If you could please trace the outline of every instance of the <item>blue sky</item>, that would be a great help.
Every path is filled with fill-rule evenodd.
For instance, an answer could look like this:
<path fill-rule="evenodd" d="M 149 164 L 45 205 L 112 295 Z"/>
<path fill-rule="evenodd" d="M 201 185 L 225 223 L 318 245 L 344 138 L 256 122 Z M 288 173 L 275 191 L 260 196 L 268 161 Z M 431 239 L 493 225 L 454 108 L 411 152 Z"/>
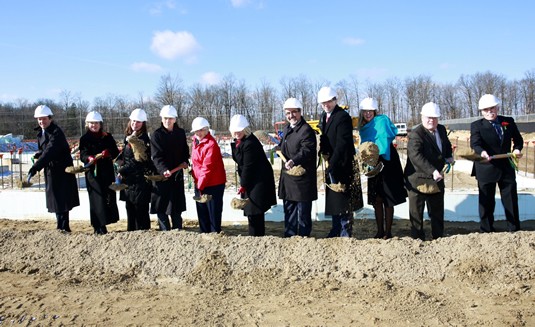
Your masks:
<path fill-rule="evenodd" d="M 22 98 L 34 101 L 41 98 L 59 99 L 59 91 L 80 92 L 86 101 L 110 93 L 137 97 L 140 91 L 147 97 L 154 94 L 161 76 L 168 73 L 181 76 L 186 86 L 196 83 L 214 83 L 230 73 L 254 88 L 263 78 L 279 89 L 280 77 L 295 77 L 304 73 L 312 80 L 323 78 L 334 84 L 355 73 L 363 83 L 367 78 L 380 82 L 391 76 L 404 77 L 428 73 L 436 82 L 455 82 L 460 75 L 488 71 L 503 74 L 510 79 L 521 79 L 526 71 L 535 68 L 535 24 L 533 20 L 535 5 L 530 1 L 349 1 L 233 0 L 161 1 L 52 1 L 0 0 L 0 101 L 7 102 Z"/>

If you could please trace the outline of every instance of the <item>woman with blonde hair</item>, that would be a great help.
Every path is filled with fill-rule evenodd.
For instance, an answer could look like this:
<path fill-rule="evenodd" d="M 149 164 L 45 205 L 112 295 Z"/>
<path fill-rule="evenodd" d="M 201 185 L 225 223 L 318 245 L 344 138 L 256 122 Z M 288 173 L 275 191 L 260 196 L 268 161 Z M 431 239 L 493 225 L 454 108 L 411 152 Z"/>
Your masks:
<path fill-rule="evenodd" d="M 195 134 L 192 139 L 192 170 L 191 172 L 195 182 L 195 195 L 199 197 L 203 195 L 210 196 L 212 199 L 207 202 L 198 201 L 196 204 L 197 214 L 201 233 L 221 232 L 221 227 L 223 204 L 223 196 L 225 188 L 226 174 L 220 148 L 209 130 L 210 124 L 205 118 L 198 117 L 193 120 L 191 132 Z"/>
<path fill-rule="evenodd" d="M 244 208 L 244 215 L 248 217 L 250 236 L 265 236 L 265 212 L 271 208 L 271 206 L 276 205 L 276 196 L 273 170 L 266 156 L 261 143 L 252 133 L 246 118 L 241 115 L 236 115 L 232 117 L 229 128 L 235 141 L 231 144 L 233 160 L 238 164 L 238 172 L 240 179 L 240 186 L 237 194 L 250 200 Z"/>

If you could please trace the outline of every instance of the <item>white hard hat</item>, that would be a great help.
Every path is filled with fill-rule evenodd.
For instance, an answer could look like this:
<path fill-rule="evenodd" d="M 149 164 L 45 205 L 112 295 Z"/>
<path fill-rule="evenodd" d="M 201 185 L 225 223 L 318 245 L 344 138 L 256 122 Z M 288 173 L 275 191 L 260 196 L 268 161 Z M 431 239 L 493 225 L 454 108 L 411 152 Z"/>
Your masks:
<path fill-rule="evenodd" d="M 97 112 L 95 111 L 93 111 L 87 114 L 85 121 L 88 122 L 103 122 L 102 116 Z"/>
<path fill-rule="evenodd" d="M 361 110 L 378 110 L 378 106 L 377 102 L 374 98 L 370 98 L 368 97 L 361 101 L 359 108 Z"/>
<path fill-rule="evenodd" d="M 320 89 L 318 93 L 318 103 L 320 104 L 324 102 L 332 100 L 335 97 L 337 97 L 337 94 L 335 90 L 329 87 L 324 87 Z"/>
<path fill-rule="evenodd" d="M 177 118 L 177 111 L 174 107 L 170 105 L 163 106 L 160 112 L 160 116 L 163 118 Z"/>
<path fill-rule="evenodd" d="M 498 98 L 491 94 L 485 94 L 480 98 L 478 108 L 480 110 L 493 107 L 500 104 L 500 102 Z"/>
<path fill-rule="evenodd" d="M 138 109 L 140 108 L 133 110 L 129 118 L 131 120 L 139 121 L 141 122 L 145 122 L 147 121 L 147 117 L 146 112 L 142 109 Z"/>
<path fill-rule="evenodd" d="M 53 114 L 51 110 L 48 106 L 44 105 L 40 105 L 35 109 L 34 116 L 35 118 L 51 116 Z"/>
<path fill-rule="evenodd" d="M 290 98 L 286 100 L 284 104 L 283 109 L 287 109 L 294 108 L 302 109 L 302 105 L 300 101 L 298 99 L 294 98 Z"/>
<path fill-rule="evenodd" d="M 421 111 L 421 115 L 429 117 L 439 117 L 441 116 L 440 111 L 440 109 L 438 105 L 432 102 L 428 102 L 423 106 Z"/>
<path fill-rule="evenodd" d="M 204 118 L 202 117 L 198 117 L 194 119 L 192 123 L 192 128 L 191 132 L 195 132 L 205 127 L 209 127 L 210 125 L 208 121 Z"/>
<path fill-rule="evenodd" d="M 242 115 L 234 115 L 231 119 L 229 129 L 230 132 L 239 132 L 249 126 L 249 124 L 246 118 Z"/>

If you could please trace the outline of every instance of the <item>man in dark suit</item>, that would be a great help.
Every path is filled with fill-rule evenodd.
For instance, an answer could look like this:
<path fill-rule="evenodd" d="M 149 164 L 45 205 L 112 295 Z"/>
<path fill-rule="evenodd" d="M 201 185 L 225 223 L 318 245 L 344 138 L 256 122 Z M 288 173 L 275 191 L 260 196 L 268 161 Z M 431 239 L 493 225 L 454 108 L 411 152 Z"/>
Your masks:
<path fill-rule="evenodd" d="M 429 102 L 422 107 L 421 118 L 422 123 L 414 128 L 409 136 L 407 162 L 404 173 L 409 200 L 409 210 L 411 226 L 411 236 L 425 241 L 425 234 L 423 228 L 423 215 L 424 207 L 427 203 L 428 214 L 431 220 L 431 240 L 443 236 L 444 226 L 444 178 L 442 170 L 446 163 L 453 163 L 452 150 L 445 127 L 437 123 L 440 116 L 440 107 L 433 102 Z"/>
<path fill-rule="evenodd" d="M 348 113 L 337 105 L 336 91 L 329 87 L 323 87 L 318 94 L 318 100 L 324 111 L 320 119 L 319 127 L 321 131 L 320 142 L 320 151 L 328 164 L 325 175 L 328 186 L 343 184 L 346 190 L 334 190 L 329 186 L 326 191 L 325 215 L 332 215 L 332 228 L 327 237 L 351 237 L 352 232 L 353 212 L 363 207 L 362 191 L 360 187 L 360 175 L 354 161 L 355 151 L 353 143 L 352 120 Z"/>
<path fill-rule="evenodd" d="M 316 136 L 314 131 L 302 116 L 302 104 L 297 98 L 288 98 L 284 104 L 284 110 L 288 123 L 285 127 L 280 146 L 283 155 L 287 161 L 283 162 L 280 176 L 279 189 L 279 198 L 283 199 L 284 206 L 285 226 L 284 237 L 290 237 L 295 235 L 304 236 L 310 236 L 312 228 L 312 219 L 311 215 L 312 201 L 316 200 L 318 195 L 317 190 L 316 158 L 317 146 Z M 304 175 L 298 176 L 288 174 L 289 169 L 300 164 L 305 171 Z"/>
<path fill-rule="evenodd" d="M 494 95 L 486 94 L 481 97 L 478 108 L 482 111 L 483 119 L 475 121 L 471 124 L 471 148 L 487 160 L 480 162 L 475 162 L 473 167 L 472 174 L 478 180 L 479 198 L 480 232 L 494 232 L 494 216 L 496 185 L 498 183 L 508 225 L 509 232 L 520 230 L 517 188 L 515 170 L 508 159 L 492 159 L 492 155 L 510 153 L 512 146 L 517 159 L 522 158 L 523 139 L 513 118 L 498 115 L 499 101 Z"/>

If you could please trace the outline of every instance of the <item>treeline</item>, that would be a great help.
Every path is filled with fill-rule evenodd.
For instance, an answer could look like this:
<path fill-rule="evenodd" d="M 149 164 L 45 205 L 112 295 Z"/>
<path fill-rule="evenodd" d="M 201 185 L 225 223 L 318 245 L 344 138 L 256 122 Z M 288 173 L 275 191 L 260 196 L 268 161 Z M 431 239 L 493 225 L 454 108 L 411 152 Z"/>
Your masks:
<path fill-rule="evenodd" d="M 419 111 L 426 102 L 433 101 L 440 105 L 443 119 L 451 119 L 478 116 L 478 100 L 483 94 L 492 93 L 502 100 L 501 113 L 508 115 L 519 115 L 535 113 L 535 69 L 527 70 L 522 80 L 509 80 L 503 75 L 488 71 L 471 75 L 461 75 L 456 83 L 436 83 L 429 74 L 403 78 L 391 77 L 382 82 L 362 81 L 353 75 L 332 85 L 328 80 L 322 79 L 313 80 L 305 75 L 281 78 L 277 88 L 264 79 L 256 86 L 247 85 L 244 80 L 239 80 L 232 74 L 227 75 L 217 85 L 194 84 L 187 87 L 179 76 L 173 77 L 169 74 L 162 76 L 153 97 L 144 96 L 141 91 L 138 98 L 113 94 L 97 97 L 91 103 L 83 98 L 81 92 L 61 91 L 59 100 L 41 99 L 33 102 L 23 99 L 0 104 L 0 134 L 24 135 L 25 139 L 35 139 L 36 120 L 32 117 L 35 107 L 43 103 L 54 111 L 54 119 L 62 128 L 68 137 L 75 138 L 84 133 L 85 115 L 92 110 L 100 112 L 104 119 L 105 130 L 119 137 L 123 134 L 131 111 L 142 107 L 148 114 L 150 131 L 160 126 L 159 112 L 161 107 L 168 104 L 173 105 L 179 112 L 178 125 L 189 131 L 193 119 L 198 116 L 206 117 L 216 131 L 227 132 L 231 115 L 242 114 L 247 117 L 254 130 L 272 130 L 275 122 L 284 120 L 282 105 L 287 98 L 295 97 L 301 100 L 306 120 L 317 120 L 323 111 L 317 103 L 317 92 L 322 86 L 336 87 L 340 104 L 349 106 L 351 115 L 358 115 L 358 105 L 364 97 L 374 97 L 377 101 L 381 112 L 387 115 L 395 122 L 406 122 L 410 125 L 419 123 Z"/>

